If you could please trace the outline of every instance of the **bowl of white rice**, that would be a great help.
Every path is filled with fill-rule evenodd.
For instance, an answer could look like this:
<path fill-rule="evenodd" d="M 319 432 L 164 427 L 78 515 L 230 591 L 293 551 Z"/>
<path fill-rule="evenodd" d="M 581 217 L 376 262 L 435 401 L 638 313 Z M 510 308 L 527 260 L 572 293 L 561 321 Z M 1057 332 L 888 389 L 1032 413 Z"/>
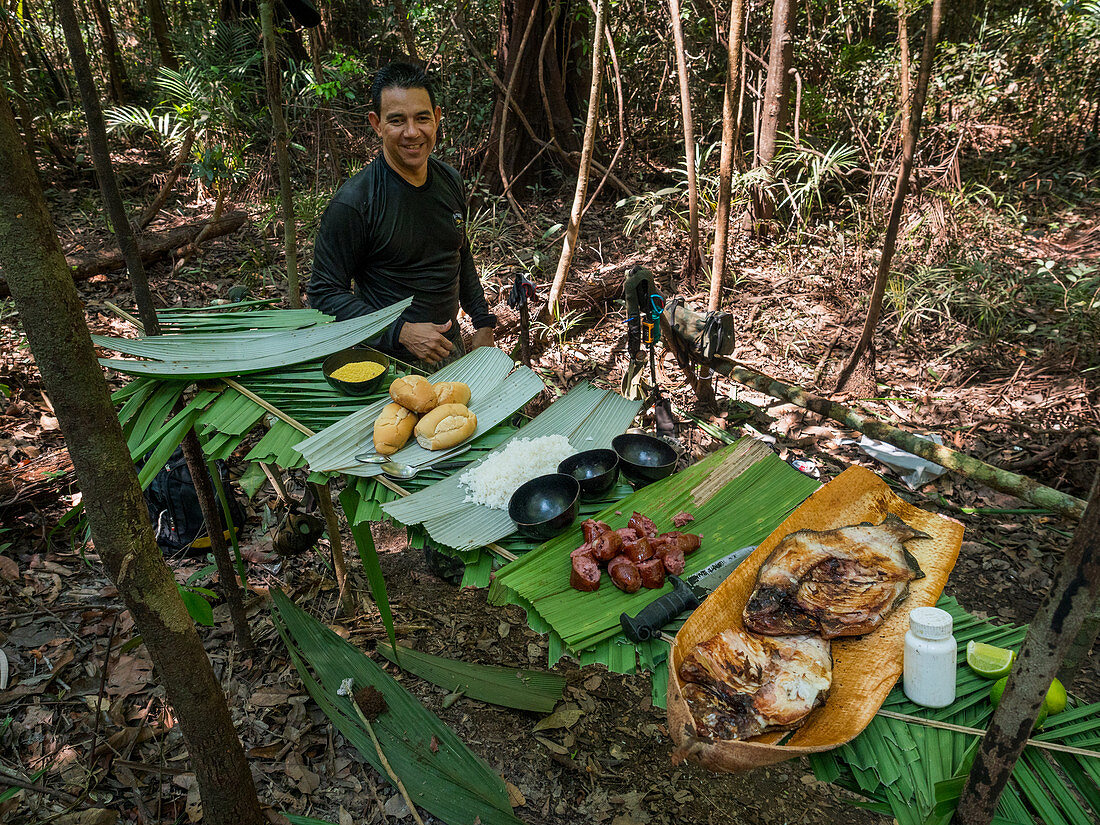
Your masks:
<path fill-rule="evenodd" d="M 561 461 L 577 452 L 563 435 L 554 435 L 534 438 L 513 438 L 504 447 L 490 454 L 482 461 L 462 474 L 459 479 L 460 483 L 466 490 L 465 502 L 470 502 L 501 510 L 507 509 L 512 495 L 525 483 L 539 476 L 555 473 Z"/>

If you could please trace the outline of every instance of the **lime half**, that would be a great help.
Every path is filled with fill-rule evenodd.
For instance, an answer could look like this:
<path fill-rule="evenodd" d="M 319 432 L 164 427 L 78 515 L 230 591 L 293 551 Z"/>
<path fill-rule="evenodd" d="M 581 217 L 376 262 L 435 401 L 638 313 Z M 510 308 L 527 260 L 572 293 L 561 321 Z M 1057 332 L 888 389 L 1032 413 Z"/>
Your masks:
<path fill-rule="evenodd" d="M 970 641 L 967 646 L 966 660 L 969 667 L 975 672 L 988 679 L 997 679 L 1008 674 L 1016 655 L 1012 650 L 1001 648 L 980 642 Z"/>

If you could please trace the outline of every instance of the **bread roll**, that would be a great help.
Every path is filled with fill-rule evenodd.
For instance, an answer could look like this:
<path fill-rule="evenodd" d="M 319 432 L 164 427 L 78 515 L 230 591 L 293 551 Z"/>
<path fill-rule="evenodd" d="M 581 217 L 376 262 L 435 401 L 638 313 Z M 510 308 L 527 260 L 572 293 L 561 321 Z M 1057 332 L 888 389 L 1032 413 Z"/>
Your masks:
<path fill-rule="evenodd" d="M 441 382 L 432 385 L 437 401 L 438 405 L 453 403 L 468 405 L 471 397 L 471 391 L 469 386 L 462 382 Z"/>
<path fill-rule="evenodd" d="M 391 455 L 405 445 L 412 433 L 419 417 L 395 401 L 385 406 L 374 425 L 373 438 L 376 452 L 382 455 Z"/>
<path fill-rule="evenodd" d="M 471 436 L 477 428 L 477 417 L 463 404 L 446 404 L 437 407 L 420 419 L 415 430 L 417 439 L 420 445 L 429 450 L 446 449 L 457 445 Z"/>
<path fill-rule="evenodd" d="M 407 409 L 419 414 L 427 413 L 437 406 L 436 396 L 429 381 L 424 377 L 416 375 L 409 375 L 395 379 L 390 385 L 389 394 L 393 400 Z"/>

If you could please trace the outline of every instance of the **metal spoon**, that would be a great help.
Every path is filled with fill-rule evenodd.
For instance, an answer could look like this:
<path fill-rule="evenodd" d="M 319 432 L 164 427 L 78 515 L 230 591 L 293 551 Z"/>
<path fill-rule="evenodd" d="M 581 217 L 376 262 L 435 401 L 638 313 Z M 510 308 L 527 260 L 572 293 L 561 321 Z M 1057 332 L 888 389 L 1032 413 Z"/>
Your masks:
<path fill-rule="evenodd" d="M 468 451 L 471 447 L 467 446 L 441 456 L 436 461 L 418 466 L 414 466 L 388 460 L 381 463 L 381 470 L 385 476 L 399 480 L 407 480 L 415 477 L 419 472 L 429 469 L 441 469 L 452 468 L 465 462 L 441 461 L 445 458 L 451 459 Z"/>

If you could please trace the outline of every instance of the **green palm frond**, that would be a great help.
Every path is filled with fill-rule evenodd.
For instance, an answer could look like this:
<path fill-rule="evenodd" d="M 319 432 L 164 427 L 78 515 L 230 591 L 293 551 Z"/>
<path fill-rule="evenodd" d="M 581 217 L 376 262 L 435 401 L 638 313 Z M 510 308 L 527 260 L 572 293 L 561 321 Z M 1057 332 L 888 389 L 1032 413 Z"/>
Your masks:
<path fill-rule="evenodd" d="M 900 825 L 945 825 L 950 821 L 973 759 L 976 735 L 937 728 L 878 715 L 856 739 L 832 752 L 810 756 L 817 779 L 834 782 L 867 798 L 866 806 L 895 817 Z M 1100 818 L 1100 759 L 1027 747 L 999 801 L 994 822 L 1011 825 L 1094 823 Z M 982 730 L 993 713 L 989 698 L 990 682 L 972 672 L 965 664 L 965 645 L 972 640 L 1014 649 L 1022 643 L 1027 626 L 993 625 L 964 611 L 953 597 L 943 597 L 937 605 L 952 614 L 959 651 L 956 701 L 945 709 L 929 710 L 911 703 L 898 685 L 881 708 L 889 712 Z M 1100 704 L 1079 705 L 1048 719 L 1045 730 L 1034 737 L 1038 740 L 1095 750 L 1100 743 Z"/>
<path fill-rule="evenodd" d="M 95 346 L 150 360 L 99 359 L 101 364 L 128 374 L 192 380 L 255 373 L 318 359 L 377 335 L 390 325 L 412 301 L 406 300 L 360 318 L 292 330 L 250 330 L 231 335 L 223 333 L 188 333 L 129 339 L 92 335 Z"/>
<path fill-rule="evenodd" d="M 621 501 L 608 506 L 594 517 L 616 528 L 624 527 L 634 510 L 651 517 L 662 531 L 672 529 L 672 517 L 683 511 L 695 516 L 689 530 L 704 535 L 703 547 L 687 559 L 687 575 L 737 549 L 764 540 L 790 512 L 818 487 L 818 483 L 782 462 L 766 445 L 747 437 L 736 444 L 716 452 L 678 474 L 645 487 Z M 579 651 L 621 634 L 620 616 L 624 611 L 633 615 L 673 587 L 669 582 L 661 589 L 627 594 L 607 582 L 594 592 L 583 593 L 570 587 L 570 551 L 583 542 L 579 525 L 499 571 L 490 589 L 490 600 L 497 604 L 517 599 L 529 606 L 557 633 L 568 648 Z"/>
<path fill-rule="evenodd" d="M 376 650 L 389 660 L 410 673 L 453 692 L 460 692 L 468 698 L 516 709 L 545 713 L 551 712 L 561 698 L 567 681 L 565 677 L 543 671 L 475 664 L 432 655 L 402 646 L 397 647 L 398 653 L 384 644 L 379 644 Z"/>
<path fill-rule="evenodd" d="M 468 407 L 477 415 L 478 425 L 475 438 L 484 434 L 522 407 L 544 388 L 543 382 L 533 371 L 524 366 L 517 367 L 507 354 L 496 348 L 484 347 L 475 350 L 432 375 L 432 382 L 461 381 L 470 385 L 472 396 Z M 377 465 L 364 465 L 353 458 L 358 453 L 373 450 L 373 423 L 390 399 L 385 395 L 334 425 L 296 445 L 314 472 L 339 472 L 366 477 L 377 476 L 381 471 Z M 414 441 L 395 454 L 394 459 L 402 463 L 417 465 L 431 458 L 432 454 Z"/>
<path fill-rule="evenodd" d="M 455 550 L 473 550 L 509 535 L 516 529 L 506 511 L 466 502 L 466 493 L 456 474 L 426 490 L 384 505 L 382 509 L 389 516 L 406 525 L 422 524 L 433 540 Z M 612 438 L 626 429 L 637 414 L 642 402 L 629 401 L 612 392 L 582 382 L 511 437 L 534 438 L 556 434 L 565 436 L 574 448 L 582 450 L 609 446 Z"/>
<path fill-rule="evenodd" d="M 396 775 L 400 777 L 414 803 L 449 825 L 521 825 L 512 812 L 504 781 L 481 759 L 467 748 L 453 731 L 432 714 L 370 658 L 294 605 L 281 591 L 273 590 L 273 621 L 307 690 L 340 732 L 378 772 L 384 774 L 378 755 L 349 698 L 337 694 L 343 680 L 351 679 L 356 690 L 371 685 L 383 694 L 388 708 L 371 723 L 381 747 Z"/>

